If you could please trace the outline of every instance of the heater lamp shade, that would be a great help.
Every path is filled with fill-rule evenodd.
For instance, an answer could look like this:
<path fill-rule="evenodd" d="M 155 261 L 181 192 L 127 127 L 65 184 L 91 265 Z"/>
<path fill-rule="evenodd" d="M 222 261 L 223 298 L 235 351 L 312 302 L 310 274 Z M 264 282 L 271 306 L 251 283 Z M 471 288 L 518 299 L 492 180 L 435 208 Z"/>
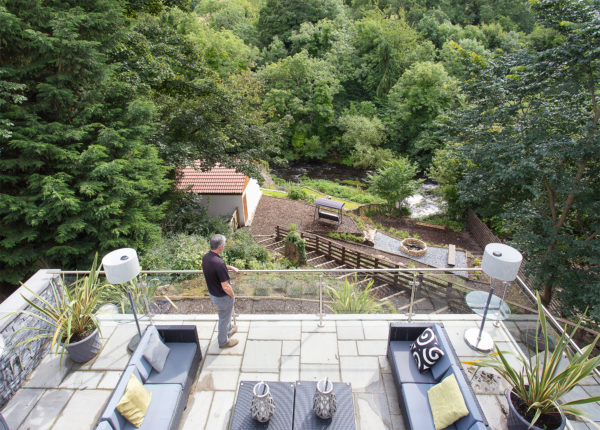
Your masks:
<path fill-rule="evenodd" d="M 485 248 L 481 266 L 483 272 L 492 278 L 507 282 L 513 281 L 517 276 L 522 260 L 522 254 L 515 249 L 507 245 L 499 243 L 490 243 Z"/>
<path fill-rule="evenodd" d="M 131 248 L 122 248 L 109 253 L 103 257 L 102 262 L 107 280 L 112 284 L 123 284 L 135 278 L 140 272 L 140 267 L 136 251 Z"/>

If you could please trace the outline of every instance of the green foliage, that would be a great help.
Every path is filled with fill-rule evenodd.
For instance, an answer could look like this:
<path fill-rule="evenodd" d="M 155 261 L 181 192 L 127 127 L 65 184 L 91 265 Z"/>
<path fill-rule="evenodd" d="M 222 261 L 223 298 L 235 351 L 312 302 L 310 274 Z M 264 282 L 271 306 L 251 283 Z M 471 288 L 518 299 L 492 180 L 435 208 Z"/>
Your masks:
<path fill-rule="evenodd" d="M 246 230 L 238 230 L 228 240 L 223 255 L 224 260 L 229 264 L 231 264 L 240 269 L 256 269 L 269 268 L 272 258 L 267 249 L 255 242 L 250 232 Z"/>
<path fill-rule="evenodd" d="M 526 418 L 533 426 L 541 415 L 552 414 L 557 410 L 593 422 L 586 413 L 573 406 L 583 404 L 592 403 L 600 401 L 600 396 L 590 396 L 586 398 L 565 400 L 566 395 L 572 391 L 580 382 L 594 373 L 594 369 L 600 365 L 600 356 L 591 357 L 592 352 L 600 337 L 596 337 L 592 343 L 582 348 L 582 353 L 572 354 L 568 340 L 573 338 L 583 319 L 581 318 L 568 337 L 566 325 L 554 349 L 550 354 L 549 336 L 545 313 L 538 293 L 538 319 L 539 323 L 536 329 L 536 338 L 540 335 L 541 340 L 536 342 L 536 347 L 530 358 L 526 359 L 517 354 L 515 358 L 518 362 L 518 366 L 513 366 L 514 361 L 509 361 L 510 352 L 501 351 L 496 344 L 496 352 L 486 359 L 464 363 L 482 367 L 490 367 L 499 373 L 510 385 L 517 396 L 524 402 L 528 409 Z"/>
<path fill-rule="evenodd" d="M 327 292 L 332 301 L 330 308 L 335 314 L 369 314 L 382 312 L 383 308 L 382 305 L 376 301 L 375 295 L 371 292 L 374 281 L 371 278 L 362 289 L 359 285 L 356 273 L 352 282 L 345 278 L 343 286 L 337 289 L 330 287 Z"/>
<path fill-rule="evenodd" d="M 463 231 L 466 226 L 466 222 L 464 220 L 458 221 L 448 217 L 447 215 L 434 215 L 421 219 L 421 221 L 431 224 L 436 225 L 445 226 L 458 233 Z"/>
<path fill-rule="evenodd" d="M 300 187 L 296 186 L 292 186 L 288 191 L 288 198 L 292 199 L 293 200 L 308 200 L 308 195 L 304 189 Z"/>
<path fill-rule="evenodd" d="M 358 168 L 364 169 L 380 167 L 384 161 L 392 157 L 391 151 L 380 147 L 386 137 L 384 125 L 378 118 L 371 119 L 363 116 L 353 115 L 345 115 L 340 118 L 338 123 L 343 133 L 341 137 L 342 146 L 338 149 L 342 153 L 349 153 L 354 166 Z"/>
<path fill-rule="evenodd" d="M 62 285 L 58 285 L 53 280 L 50 284 L 52 298 L 47 300 L 34 291 L 24 286 L 31 297 L 21 296 L 34 311 L 22 310 L 14 312 L 26 315 L 42 323 L 42 326 L 21 328 L 15 334 L 21 331 L 33 331 L 37 333 L 19 343 L 20 346 L 40 339 L 47 339 L 51 344 L 51 348 L 64 352 L 63 347 L 72 342 L 80 341 L 99 327 L 95 314 L 102 301 L 103 292 L 106 287 L 106 281 L 99 278 L 98 256 L 96 252 L 89 275 L 78 279 L 68 287 L 63 280 Z"/>
<path fill-rule="evenodd" d="M 427 167 L 430 163 L 432 148 L 418 148 L 413 141 L 442 113 L 456 106 L 458 102 L 458 82 L 447 73 L 442 64 L 429 62 L 414 63 L 402 76 L 391 90 L 387 100 L 386 123 L 390 136 L 390 144 L 398 153 L 407 150 L 411 158 L 419 160 L 422 167 Z"/>
<path fill-rule="evenodd" d="M 564 43 L 543 45 L 543 51 L 522 50 L 508 55 L 499 56 L 484 64 L 473 64 L 472 77 L 464 86 L 472 103 L 452 117 L 445 135 L 456 145 L 453 149 L 462 173 L 456 190 L 460 204 L 473 207 L 482 218 L 498 216 L 513 242 L 528 257 L 524 269 L 543 291 L 543 302 L 549 304 L 554 291 L 558 291 L 563 315 L 579 315 L 588 305 L 590 318 L 600 322 L 600 299 L 597 293 L 598 279 L 597 256 L 600 252 L 600 242 L 597 237 L 600 220 L 600 181 L 597 173 L 600 162 L 599 128 L 600 114 L 597 91 L 600 76 L 597 71 L 600 60 L 600 51 L 588 49 L 599 44 L 597 2 L 591 1 L 569 3 L 554 1 L 532 3 L 532 7 L 540 24 L 560 34 Z"/>
<path fill-rule="evenodd" d="M 219 233 L 227 236 L 231 235 L 231 229 L 226 219 L 219 217 L 212 217 L 207 214 L 206 203 L 201 197 L 194 193 L 188 192 L 174 192 L 171 196 L 168 209 L 162 224 L 165 234 L 185 233 L 189 235 L 199 235 L 205 237 L 210 237 L 215 234 Z"/>
<path fill-rule="evenodd" d="M 363 238 L 349 233 L 343 233 L 331 232 L 327 234 L 329 238 L 341 240 L 358 243 L 362 243 L 363 242 Z"/>
<path fill-rule="evenodd" d="M 285 255 L 293 264 L 298 265 L 302 265 L 306 264 L 307 259 L 306 254 L 306 243 L 297 230 L 297 226 L 292 223 L 289 227 L 289 231 L 287 235 L 284 239 L 284 243 L 293 245 L 296 251 L 290 254 L 296 254 L 294 255 Z"/>
<path fill-rule="evenodd" d="M 196 160 L 202 160 L 202 168 L 210 168 L 216 163 L 236 168 L 252 177 L 259 177 L 257 166 L 252 161 L 266 157 L 278 139 L 276 134 L 277 124 L 267 124 L 267 116 L 260 106 L 261 86 L 253 75 L 243 71 L 251 61 L 252 54 L 239 53 L 242 42 L 234 37 L 218 35 L 198 22 L 197 16 L 173 8 L 156 16 L 142 15 L 136 21 L 126 42 L 117 44 L 113 54 L 114 61 L 118 62 L 120 77 L 137 91 L 152 98 L 159 109 L 158 116 L 161 125 L 153 136 L 152 141 L 160 151 L 160 156 L 168 163 L 176 166 L 191 165 Z M 239 68 L 239 73 L 231 74 L 226 80 L 222 77 Z"/>
<path fill-rule="evenodd" d="M 163 237 L 159 240 L 147 251 L 140 256 L 140 265 L 146 270 L 199 270 L 201 266 L 202 257 L 210 249 L 209 244 L 207 239 L 201 236 L 182 233 L 175 234 Z"/>
<path fill-rule="evenodd" d="M 2 8 L 2 65 L 6 81 L 18 83 L 21 93 L 20 103 L 3 103 L 0 107 L 0 121 L 11 123 L 11 136 L 0 137 L 2 155 L 0 159 L 0 281 L 16 284 L 40 267 L 74 268 L 89 264 L 93 251 L 105 252 L 125 246 L 143 250 L 159 235 L 164 206 L 159 199 L 170 183 L 164 178 L 168 171 L 153 145 L 146 145 L 156 126 L 156 105 L 144 98 L 138 98 L 130 87 L 117 80 L 107 52 L 121 41 L 126 28 L 120 2 L 92 0 L 56 3 L 35 1 L 27 8 L 17 1 L 4 2 Z"/>
<path fill-rule="evenodd" d="M 287 47 L 290 44 L 289 39 L 293 31 L 298 29 L 302 23 L 315 23 L 325 18 L 333 19 L 341 12 L 341 2 L 337 0 L 267 0 L 263 7 L 260 9 L 258 22 L 259 40 L 263 47 L 269 45 L 274 37 L 278 37 Z"/>
<path fill-rule="evenodd" d="M 269 296 L 270 294 L 270 288 L 266 286 L 260 286 L 260 285 L 256 287 L 254 293 L 255 296 Z"/>
<path fill-rule="evenodd" d="M 382 168 L 377 169 L 375 173 L 369 176 L 371 184 L 370 190 L 381 197 L 387 202 L 389 206 L 394 206 L 396 202 L 400 202 L 415 193 L 421 180 L 414 180 L 417 170 L 416 165 L 410 162 L 407 158 L 401 157 L 390 161 Z"/>
<path fill-rule="evenodd" d="M 308 179 L 302 181 L 302 185 L 315 189 L 328 195 L 352 201 L 358 203 L 366 204 L 379 203 L 383 201 L 376 196 L 368 193 L 357 187 L 352 187 L 341 185 L 331 181 L 320 179 Z"/>

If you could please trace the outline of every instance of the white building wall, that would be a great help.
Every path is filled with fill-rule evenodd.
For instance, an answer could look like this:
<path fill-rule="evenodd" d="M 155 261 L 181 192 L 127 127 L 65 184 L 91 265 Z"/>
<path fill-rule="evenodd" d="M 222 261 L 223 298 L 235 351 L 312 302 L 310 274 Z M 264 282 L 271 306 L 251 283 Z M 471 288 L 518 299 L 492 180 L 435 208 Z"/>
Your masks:
<path fill-rule="evenodd" d="M 243 207 L 242 195 L 203 195 L 202 197 L 207 209 L 208 215 L 213 216 L 223 216 L 230 217 L 236 209 L 239 211 L 240 221 L 244 218 Z"/>
<path fill-rule="evenodd" d="M 245 225 L 250 225 L 252 221 L 256 211 L 259 202 L 262 196 L 262 192 L 258 183 L 255 179 L 251 179 L 247 185 L 245 190 L 246 200 L 248 212 L 248 220 L 245 220 Z"/>

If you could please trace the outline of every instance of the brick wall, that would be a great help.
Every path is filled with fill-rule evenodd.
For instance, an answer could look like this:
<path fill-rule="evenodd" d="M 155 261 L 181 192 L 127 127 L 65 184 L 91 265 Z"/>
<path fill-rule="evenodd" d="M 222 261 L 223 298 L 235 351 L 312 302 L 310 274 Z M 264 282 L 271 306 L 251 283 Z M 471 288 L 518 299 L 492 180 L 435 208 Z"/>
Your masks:
<path fill-rule="evenodd" d="M 16 346 L 22 341 L 37 333 L 31 330 L 18 331 L 25 327 L 43 327 L 43 323 L 31 315 L 13 313 L 18 310 L 31 310 L 30 306 L 26 303 L 22 296 L 32 297 L 31 293 L 22 286 L 3 302 L 0 305 L 0 370 L 1 374 L 0 389 L 0 408 L 2 408 L 11 397 L 13 393 L 17 391 L 26 378 L 37 366 L 49 348 L 46 339 L 37 340 L 26 345 Z M 27 287 L 49 301 L 53 301 L 53 295 L 50 287 L 52 283 L 62 288 L 61 279 L 57 270 L 40 270 L 24 283 Z"/>

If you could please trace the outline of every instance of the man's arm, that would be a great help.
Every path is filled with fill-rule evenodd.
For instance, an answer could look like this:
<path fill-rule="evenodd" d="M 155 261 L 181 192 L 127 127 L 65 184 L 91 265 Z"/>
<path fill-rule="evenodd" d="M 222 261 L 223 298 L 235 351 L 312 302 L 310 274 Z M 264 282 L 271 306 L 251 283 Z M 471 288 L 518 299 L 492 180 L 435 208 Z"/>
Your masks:
<path fill-rule="evenodd" d="M 226 265 L 226 267 L 227 269 L 232 271 L 236 273 L 239 272 L 239 268 L 238 270 L 236 267 L 228 265 Z"/>
<path fill-rule="evenodd" d="M 231 297 L 234 298 L 234 293 L 229 281 L 225 281 L 220 283 L 224 292 Z"/>

